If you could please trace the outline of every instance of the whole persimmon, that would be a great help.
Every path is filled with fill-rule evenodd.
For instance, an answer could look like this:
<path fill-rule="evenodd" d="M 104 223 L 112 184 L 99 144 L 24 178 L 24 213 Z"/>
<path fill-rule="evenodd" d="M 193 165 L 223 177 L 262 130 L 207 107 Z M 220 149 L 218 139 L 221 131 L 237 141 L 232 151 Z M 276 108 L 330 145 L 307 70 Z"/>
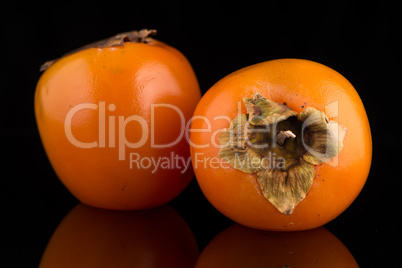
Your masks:
<path fill-rule="evenodd" d="M 348 249 L 338 238 L 323 227 L 315 229 L 291 233 L 287 232 L 272 232 L 252 229 L 236 224 L 217 234 L 201 253 L 194 268 L 235 267 L 252 267 L 277 268 L 292 267 L 309 268 L 318 267 L 322 268 L 327 267 L 342 267 L 346 268 L 359 267 L 355 259 Z"/>
<path fill-rule="evenodd" d="M 75 197 L 85 204 L 103 208 L 128 210 L 154 207 L 168 202 L 178 195 L 188 184 L 193 177 L 188 143 L 185 133 L 186 123 L 190 118 L 201 96 L 197 78 L 190 64 L 183 54 L 171 46 L 149 37 L 156 32 L 152 30 L 142 30 L 120 34 L 84 47 L 53 61 L 47 62 L 41 69 L 46 69 L 40 78 L 35 92 L 35 112 L 37 124 L 43 145 L 51 164 L 59 178 Z"/>
<path fill-rule="evenodd" d="M 196 177 L 201 189 L 212 205 L 225 215 L 238 223 L 254 228 L 269 230 L 304 230 L 321 226 L 341 214 L 354 200 L 359 194 L 367 179 L 371 163 L 372 145 L 369 123 L 362 101 L 353 86 L 342 75 L 330 68 L 316 62 L 299 59 L 278 59 L 257 64 L 241 69 L 223 78 L 210 88 L 202 98 L 195 111 L 192 121 L 190 139 L 192 161 Z"/>
<path fill-rule="evenodd" d="M 69 268 L 74 267 L 79 268 L 124 267 L 175 267 L 192 268 L 198 256 L 198 245 L 191 230 L 185 221 L 174 209 L 167 205 L 147 210 L 137 211 L 116 211 L 97 208 L 85 205 L 81 203 L 72 209 L 59 225 L 50 239 L 42 256 L 39 267 L 44 268 L 56 267 L 61 268 Z"/>

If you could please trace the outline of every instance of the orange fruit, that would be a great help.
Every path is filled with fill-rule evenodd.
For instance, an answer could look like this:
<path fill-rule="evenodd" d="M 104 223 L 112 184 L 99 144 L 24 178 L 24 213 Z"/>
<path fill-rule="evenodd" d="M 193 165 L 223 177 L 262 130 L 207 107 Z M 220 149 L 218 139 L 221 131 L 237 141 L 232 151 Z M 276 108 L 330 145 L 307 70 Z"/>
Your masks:
<path fill-rule="evenodd" d="M 179 194 L 188 184 L 193 176 L 189 155 L 189 148 L 185 133 L 186 123 L 190 118 L 200 97 L 199 85 L 191 65 L 181 52 L 166 44 L 148 36 L 152 31 L 144 31 L 124 33 L 82 49 L 61 58 L 50 64 L 38 82 L 35 95 L 35 115 L 41 139 L 48 157 L 57 175 L 71 193 L 83 203 L 101 208 L 131 210 L 148 208 L 167 203 Z"/>
<path fill-rule="evenodd" d="M 347 79 L 333 69 L 315 62 L 299 59 L 279 59 L 256 64 L 239 70 L 223 78 L 210 88 L 199 102 L 193 116 L 190 135 L 191 155 L 196 177 L 203 193 L 213 206 L 225 215 L 240 224 L 254 228 L 270 230 L 305 230 L 321 226 L 338 216 L 355 200 L 365 183 L 370 169 L 372 153 L 372 143 L 369 123 L 364 106 L 357 92 Z"/>

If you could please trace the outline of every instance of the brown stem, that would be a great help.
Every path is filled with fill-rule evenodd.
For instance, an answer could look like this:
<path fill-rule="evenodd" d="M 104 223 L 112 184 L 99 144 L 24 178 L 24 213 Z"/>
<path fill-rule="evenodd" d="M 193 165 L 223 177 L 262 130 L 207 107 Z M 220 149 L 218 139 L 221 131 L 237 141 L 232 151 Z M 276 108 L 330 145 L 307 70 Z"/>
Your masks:
<path fill-rule="evenodd" d="M 230 129 L 221 133 L 219 141 L 222 146 L 219 152 L 219 156 L 227 161 L 233 167 L 243 172 L 255 174 L 263 196 L 283 214 L 290 215 L 298 204 L 304 199 L 312 186 L 315 175 L 315 165 L 323 164 L 339 154 L 343 146 L 342 142 L 345 136 L 346 129 L 334 121 L 329 121 L 324 113 L 312 107 L 308 107 L 299 114 L 285 105 L 267 99 L 257 93 L 251 98 L 243 98 L 248 113 L 239 115 L 230 123 Z M 274 124 L 277 131 L 261 131 Z M 272 162 L 270 157 L 273 152 L 276 156 Z M 301 140 L 304 132 L 308 138 Z M 289 137 L 294 140 L 286 141 Z M 239 143 L 241 146 L 234 145 Z"/>
<path fill-rule="evenodd" d="M 101 48 L 117 46 L 123 46 L 125 42 L 147 43 L 151 40 L 150 36 L 153 36 L 158 32 L 154 29 L 149 30 L 147 29 L 143 29 L 139 31 L 132 31 L 118 34 L 109 38 L 92 43 L 79 48 L 69 52 L 61 56 L 64 57 L 83 50 L 90 48 Z M 44 71 L 48 68 L 55 62 L 59 59 L 55 59 L 46 62 L 40 66 L 40 71 Z"/>
<path fill-rule="evenodd" d="M 280 131 L 275 138 L 276 142 L 280 145 L 282 146 L 287 138 L 295 138 L 296 136 L 292 131 L 288 130 L 286 131 Z"/>

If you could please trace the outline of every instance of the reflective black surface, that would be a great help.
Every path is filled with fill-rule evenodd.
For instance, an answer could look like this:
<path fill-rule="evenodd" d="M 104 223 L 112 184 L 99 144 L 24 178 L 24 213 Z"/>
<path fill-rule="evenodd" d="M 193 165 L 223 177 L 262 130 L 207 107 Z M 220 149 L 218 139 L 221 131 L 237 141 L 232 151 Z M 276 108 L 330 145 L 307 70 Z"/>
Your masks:
<path fill-rule="evenodd" d="M 39 75 L 39 66 L 44 62 L 82 45 L 110 36 L 116 33 L 146 27 L 159 29 L 158 39 L 180 49 L 191 62 L 197 74 L 203 93 L 223 76 L 242 67 L 266 60 L 287 57 L 305 58 L 323 63 L 343 74 L 356 88 L 364 103 L 370 120 L 373 138 L 373 163 L 367 183 L 355 202 L 340 216 L 324 227 L 338 238 L 350 252 L 360 267 L 385 267 L 399 264 L 400 240 L 399 220 L 401 179 L 399 153 L 402 149 L 398 129 L 401 59 L 399 34 L 402 24 L 394 8 L 383 1 L 363 5 L 350 1 L 335 1 L 318 6 L 306 4 L 302 1 L 273 1 L 262 7 L 248 2 L 240 4 L 202 1 L 184 4 L 174 1 L 160 1 L 149 5 L 133 2 L 129 7 L 122 3 L 96 4 L 42 4 L 35 2 L 25 5 L 6 3 L 2 9 L 2 23 L 1 118 L 2 164 L 1 187 L 2 220 L 6 226 L 2 228 L 2 261 L 10 267 L 37 267 L 48 242 L 63 219 L 79 202 L 63 187 L 52 169 L 45 154 L 36 128 L 33 111 L 33 95 Z M 194 179 L 187 189 L 169 205 L 180 214 L 194 235 L 200 252 L 220 233 L 235 224 L 210 206 Z"/>

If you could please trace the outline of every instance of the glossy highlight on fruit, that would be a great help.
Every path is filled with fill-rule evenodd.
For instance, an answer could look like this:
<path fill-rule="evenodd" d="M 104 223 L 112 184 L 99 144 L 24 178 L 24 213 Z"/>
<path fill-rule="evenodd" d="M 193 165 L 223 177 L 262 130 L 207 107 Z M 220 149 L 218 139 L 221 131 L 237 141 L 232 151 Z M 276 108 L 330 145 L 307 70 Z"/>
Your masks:
<path fill-rule="evenodd" d="M 201 96 L 197 78 L 188 60 L 177 49 L 150 37 L 154 30 L 143 30 L 120 34 L 84 47 L 42 66 L 45 70 L 37 85 L 35 96 L 35 113 L 37 125 L 43 145 L 51 164 L 59 178 L 72 194 L 83 203 L 102 208 L 128 210 L 154 207 L 167 203 L 178 195 L 188 184 L 193 177 L 193 173 L 189 157 L 189 146 L 185 136 L 185 128 Z"/>
<path fill-rule="evenodd" d="M 333 69 L 315 62 L 299 59 L 277 59 L 246 67 L 226 76 L 212 86 L 202 98 L 193 115 L 190 139 L 192 160 L 197 180 L 207 199 L 223 214 L 242 225 L 258 229 L 287 231 L 312 229 L 323 225 L 341 214 L 356 198 L 365 184 L 371 166 L 372 144 L 369 122 L 362 102 L 357 92 L 347 79 Z"/>

